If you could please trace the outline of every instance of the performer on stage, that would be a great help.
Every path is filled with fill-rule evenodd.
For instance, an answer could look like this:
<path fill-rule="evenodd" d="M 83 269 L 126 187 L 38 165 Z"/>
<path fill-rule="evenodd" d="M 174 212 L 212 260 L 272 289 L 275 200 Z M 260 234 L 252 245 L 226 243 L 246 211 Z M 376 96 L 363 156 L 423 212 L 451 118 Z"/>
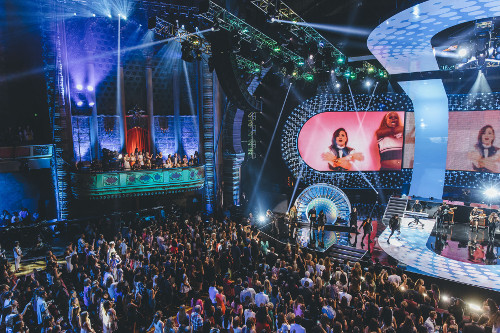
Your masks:
<path fill-rule="evenodd" d="M 389 226 L 391 229 L 391 233 L 387 240 L 387 243 L 390 243 L 390 239 L 395 232 L 397 231 L 398 233 L 397 239 L 400 240 L 400 238 L 401 230 L 400 232 L 401 221 L 398 214 L 396 214 L 392 216 L 389 222 Z"/>
<path fill-rule="evenodd" d="M 350 232 L 354 233 L 358 233 L 357 230 L 358 215 L 356 207 L 355 206 L 350 214 L 349 218 Z"/>
<path fill-rule="evenodd" d="M 309 211 L 308 213 L 310 222 L 310 238 L 311 242 L 314 241 L 314 228 L 316 224 L 317 215 L 316 214 L 316 209 L 317 208 L 313 207 Z"/>
<path fill-rule="evenodd" d="M 497 213 L 496 212 L 492 212 L 488 218 L 488 230 L 489 240 L 494 240 L 495 236 L 495 232 L 498 224 L 500 221 L 500 220 Z"/>
<path fill-rule="evenodd" d="M 321 233 L 321 243 L 325 242 L 324 241 L 324 230 L 326 222 L 326 215 L 323 210 L 321 210 L 318 216 L 318 240 L 320 236 L 319 236 Z"/>
<path fill-rule="evenodd" d="M 422 209 L 422 204 L 420 204 L 419 200 L 416 200 L 412 207 L 412 212 L 422 212 L 423 208 Z M 408 226 L 409 226 L 413 223 L 418 226 L 420 224 L 423 229 L 424 227 L 424 225 L 420 220 L 418 216 L 414 216 L 414 220 L 409 223 Z"/>
<path fill-rule="evenodd" d="M 289 228 L 290 232 L 289 238 L 290 236 L 290 241 L 292 241 L 296 239 L 297 219 L 297 214 L 298 214 L 296 205 L 294 204 L 291 208 L 289 213 L 290 229 Z"/>
<path fill-rule="evenodd" d="M 474 207 L 470 214 L 470 226 L 474 231 L 474 227 L 477 232 L 478 229 L 478 224 L 480 215 L 482 211 L 480 210 L 476 207 Z"/>
<path fill-rule="evenodd" d="M 272 229 L 274 234 L 279 236 L 279 232 L 278 219 L 274 217 L 273 212 L 272 214 L 271 210 L 267 210 L 266 213 L 266 221 L 267 219 L 268 223 L 272 223 Z"/>
<path fill-rule="evenodd" d="M 371 242 L 370 235 L 373 230 L 372 221 L 371 217 L 369 217 L 365 219 L 359 229 L 363 228 L 363 236 L 361 242 L 363 246 L 363 242 L 366 236 L 368 236 L 368 244 L 372 243 Z"/>
<path fill-rule="evenodd" d="M 418 201 L 420 200 L 416 200 L 413 206 L 412 207 L 412 212 L 422 212 L 423 210 L 422 204 Z"/>

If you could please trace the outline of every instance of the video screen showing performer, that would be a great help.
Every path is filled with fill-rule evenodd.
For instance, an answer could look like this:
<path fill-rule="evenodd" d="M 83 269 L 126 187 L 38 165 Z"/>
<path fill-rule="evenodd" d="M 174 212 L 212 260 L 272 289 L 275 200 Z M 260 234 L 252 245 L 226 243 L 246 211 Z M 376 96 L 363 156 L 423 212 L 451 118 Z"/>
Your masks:
<path fill-rule="evenodd" d="M 384 116 L 376 133 L 380 156 L 380 170 L 397 170 L 401 169 L 401 165 L 403 153 L 403 135 L 404 127 L 397 112 L 389 112 Z"/>
<path fill-rule="evenodd" d="M 500 127 L 500 111 L 461 111 L 459 112 L 449 112 L 449 127 L 446 170 L 457 170 L 481 172 L 494 173 L 500 173 L 500 156 L 498 143 L 496 141 L 496 132 Z"/>
<path fill-rule="evenodd" d="M 321 155 L 322 159 L 327 162 L 328 162 L 328 166 L 331 171 L 350 171 L 352 168 L 352 160 L 363 161 L 363 154 L 358 152 L 354 152 L 353 148 L 347 146 L 348 142 L 348 136 L 346 130 L 343 128 L 338 128 L 333 134 L 332 140 L 332 144 L 329 146 L 329 150 Z"/>
<path fill-rule="evenodd" d="M 482 127 L 479 131 L 478 135 L 477 142 L 474 146 L 474 150 L 473 150 L 468 153 L 468 157 L 472 164 L 472 168 L 476 171 L 483 172 L 489 172 L 498 173 L 500 169 L 499 166 L 500 158 L 500 154 L 497 154 L 498 148 L 494 146 L 495 135 L 495 131 L 491 125 L 487 125 Z"/>
<path fill-rule="evenodd" d="M 300 156 L 309 167 L 322 172 L 345 172 L 391 170 L 400 170 L 402 162 L 405 112 L 396 111 L 388 112 L 368 112 L 360 115 L 355 112 L 325 112 L 317 114 L 306 121 L 300 130 L 297 143 Z"/>

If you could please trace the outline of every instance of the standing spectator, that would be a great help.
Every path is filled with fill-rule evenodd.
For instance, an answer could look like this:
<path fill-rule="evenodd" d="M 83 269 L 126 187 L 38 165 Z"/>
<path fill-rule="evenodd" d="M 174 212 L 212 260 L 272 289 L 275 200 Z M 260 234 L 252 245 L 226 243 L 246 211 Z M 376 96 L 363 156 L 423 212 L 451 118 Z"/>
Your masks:
<path fill-rule="evenodd" d="M 22 252 L 19 241 L 15 241 L 15 246 L 13 250 L 15 266 L 15 271 L 16 273 L 20 271 L 20 264 L 22 256 Z"/>
<path fill-rule="evenodd" d="M 425 328 L 426 328 L 428 333 L 435 333 L 435 332 L 437 329 L 436 321 L 437 315 L 438 314 L 434 311 L 429 312 L 429 316 L 424 323 Z"/>

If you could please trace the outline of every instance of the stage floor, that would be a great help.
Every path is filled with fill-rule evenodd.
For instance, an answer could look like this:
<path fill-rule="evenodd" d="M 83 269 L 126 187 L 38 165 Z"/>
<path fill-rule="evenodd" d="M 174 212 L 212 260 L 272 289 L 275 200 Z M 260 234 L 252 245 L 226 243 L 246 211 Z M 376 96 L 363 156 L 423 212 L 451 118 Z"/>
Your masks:
<path fill-rule="evenodd" d="M 483 265 L 497 265 L 500 261 L 498 258 L 500 249 L 500 242 L 497 240 L 489 240 L 487 228 L 480 228 L 476 231 L 471 229 L 468 224 L 454 224 L 454 225 L 438 227 L 435 224 L 426 246 L 436 253 L 447 258 L 465 262 Z"/>
<path fill-rule="evenodd" d="M 407 270 L 418 273 L 476 286 L 489 288 L 500 292 L 500 265 L 486 265 L 481 262 L 476 263 L 467 260 L 467 255 L 460 260 L 454 259 L 435 253 L 428 244 L 432 244 L 432 240 L 431 235 L 435 229 L 436 220 L 427 219 L 421 219 L 425 228 L 417 227 L 407 227 L 412 218 L 403 218 L 401 229 L 401 240 L 391 236 L 390 244 L 386 243 L 391 230 L 387 227 L 380 235 L 378 239 L 378 244 L 382 250 L 395 259 L 407 265 Z M 451 227 L 451 232 L 456 228 Z"/>

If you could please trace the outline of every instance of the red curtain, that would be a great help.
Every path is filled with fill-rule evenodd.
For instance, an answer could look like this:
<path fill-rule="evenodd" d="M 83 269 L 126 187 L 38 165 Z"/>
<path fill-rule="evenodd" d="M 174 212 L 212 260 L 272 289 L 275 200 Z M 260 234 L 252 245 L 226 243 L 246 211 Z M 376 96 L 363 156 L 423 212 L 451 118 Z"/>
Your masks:
<path fill-rule="evenodd" d="M 147 130 L 137 127 L 135 127 L 127 131 L 127 153 L 133 154 L 137 147 L 139 151 L 143 151 L 149 152 L 149 134 Z"/>

